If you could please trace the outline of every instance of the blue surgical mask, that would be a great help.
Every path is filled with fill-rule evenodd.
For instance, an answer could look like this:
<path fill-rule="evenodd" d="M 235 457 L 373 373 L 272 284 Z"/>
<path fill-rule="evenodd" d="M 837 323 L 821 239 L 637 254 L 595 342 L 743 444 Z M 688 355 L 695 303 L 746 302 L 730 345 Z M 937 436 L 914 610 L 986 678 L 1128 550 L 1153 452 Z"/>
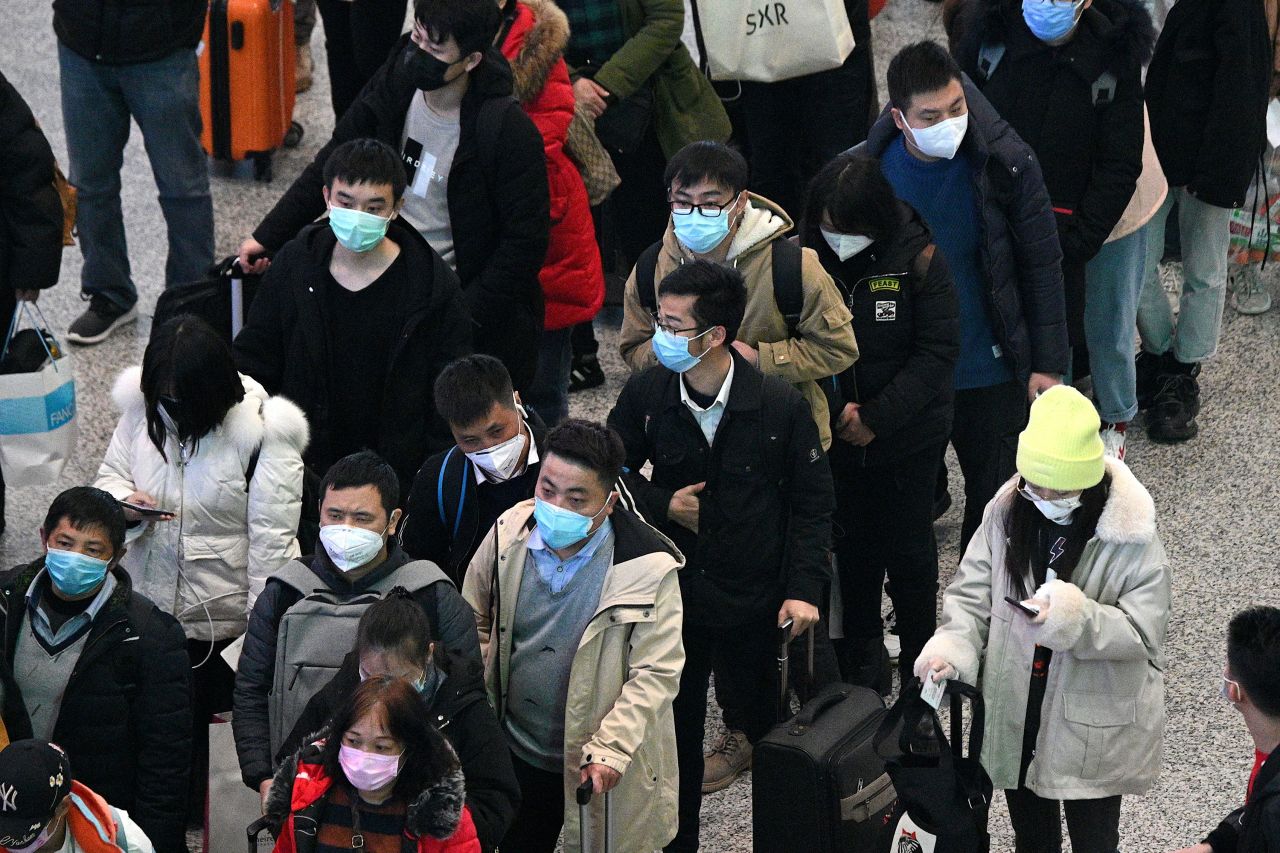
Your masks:
<path fill-rule="evenodd" d="M 339 243 L 351 251 L 358 253 L 365 253 L 376 247 L 385 236 L 391 219 L 352 209 L 337 207 L 329 207 L 329 223 Z"/>
<path fill-rule="evenodd" d="M 1048 0 L 1023 0 L 1022 5 L 1023 17 L 1032 34 L 1041 41 L 1052 44 L 1064 39 L 1073 31 L 1083 11 L 1083 0 L 1073 3 L 1048 2 Z"/>
<path fill-rule="evenodd" d="M 705 355 L 693 356 L 689 351 L 689 345 L 691 341 L 706 334 L 710 329 L 706 330 L 693 338 L 685 338 L 657 326 L 652 339 L 653 350 L 658 361 L 665 367 L 677 373 L 683 373 L 698 364 Z"/>
<path fill-rule="evenodd" d="M 564 549 L 581 541 L 589 535 L 593 522 L 609 505 L 608 500 L 595 515 L 589 517 L 557 506 L 535 497 L 534 516 L 543 542 L 551 549 Z"/>
<path fill-rule="evenodd" d="M 103 581 L 108 570 L 109 561 L 91 557 L 77 552 L 48 548 L 45 559 L 45 566 L 54 584 L 61 593 L 74 598 L 85 595 Z"/>
<path fill-rule="evenodd" d="M 687 214 L 672 216 L 674 232 L 680 243 L 695 254 L 704 254 L 712 250 L 728 236 L 730 229 L 729 208 L 724 208 L 713 216 L 707 216 L 695 211 Z"/>

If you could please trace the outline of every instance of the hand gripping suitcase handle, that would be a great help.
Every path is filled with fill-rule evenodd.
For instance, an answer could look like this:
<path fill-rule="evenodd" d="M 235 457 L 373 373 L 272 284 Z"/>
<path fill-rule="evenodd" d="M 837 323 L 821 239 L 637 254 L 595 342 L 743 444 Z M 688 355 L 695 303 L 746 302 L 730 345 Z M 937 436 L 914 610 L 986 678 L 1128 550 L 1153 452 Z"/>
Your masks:
<path fill-rule="evenodd" d="M 587 833 L 587 820 L 591 798 L 594 792 L 594 781 L 589 777 L 576 788 L 576 798 L 579 808 L 581 849 L 583 853 L 587 853 L 590 849 L 586 843 Z M 604 835 L 603 844 L 599 849 L 599 853 L 611 853 L 613 836 L 612 829 L 611 800 L 611 792 L 605 792 L 603 796 L 604 824 Z"/>
<path fill-rule="evenodd" d="M 779 627 L 779 649 L 777 658 L 779 677 L 779 722 L 790 718 L 789 689 L 789 650 L 794 622 L 793 618 L 788 618 Z M 807 672 L 811 684 L 814 677 L 814 659 L 815 637 L 814 627 L 810 626 L 807 632 Z"/>

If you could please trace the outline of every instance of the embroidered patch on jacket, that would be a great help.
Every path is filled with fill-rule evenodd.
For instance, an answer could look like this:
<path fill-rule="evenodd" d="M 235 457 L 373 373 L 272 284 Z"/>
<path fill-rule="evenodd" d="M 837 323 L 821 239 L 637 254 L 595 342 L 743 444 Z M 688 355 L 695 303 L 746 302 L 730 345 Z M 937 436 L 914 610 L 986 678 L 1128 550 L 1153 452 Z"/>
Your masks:
<path fill-rule="evenodd" d="M 872 293 L 883 291 L 890 291 L 899 292 L 901 289 L 900 279 L 895 277 L 880 278 L 869 280 L 869 288 Z"/>
<path fill-rule="evenodd" d="M 896 320 L 896 311 L 897 305 L 896 301 L 877 301 L 875 304 L 875 317 L 876 321 L 892 321 Z"/>

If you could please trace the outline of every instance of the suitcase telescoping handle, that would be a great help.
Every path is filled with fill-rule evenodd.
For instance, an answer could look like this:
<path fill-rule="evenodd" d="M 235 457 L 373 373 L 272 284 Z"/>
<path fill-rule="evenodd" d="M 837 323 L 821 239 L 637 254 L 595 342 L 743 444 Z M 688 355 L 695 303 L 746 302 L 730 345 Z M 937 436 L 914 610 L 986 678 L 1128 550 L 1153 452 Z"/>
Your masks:
<path fill-rule="evenodd" d="M 779 649 L 778 653 L 779 691 L 778 718 L 781 723 L 791 717 L 789 697 L 789 651 L 794 620 L 788 617 L 779 627 Z M 811 684 L 814 677 L 814 659 L 815 637 L 814 629 L 812 625 L 806 633 L 807 639 L 807 672 Z"/>
<path fill-rule="evenodd" d="M 248 826 L 246 830 L 248 845 L 248 853 L 258 853 L 259 849 L 258 837 L 264 830 L 268 830 L 274 824 L 274 819 L 269 816 L 263 816 Z"/>
<path fill-rule="evenodd" d="M 585 853 L 592 849 L 586 844 L 589 805 L 594 792 L 594 784 L 592 778 L 587 778 L 576 790 L 576 797 L 579 808 L 580 828 L 580 849 Z M 603 799 L 604 821 L 602 846 L 598 849 L 598 853 L 611 853 L 613 840 L 611 806 L 611 792 L 604 792 Z"/>

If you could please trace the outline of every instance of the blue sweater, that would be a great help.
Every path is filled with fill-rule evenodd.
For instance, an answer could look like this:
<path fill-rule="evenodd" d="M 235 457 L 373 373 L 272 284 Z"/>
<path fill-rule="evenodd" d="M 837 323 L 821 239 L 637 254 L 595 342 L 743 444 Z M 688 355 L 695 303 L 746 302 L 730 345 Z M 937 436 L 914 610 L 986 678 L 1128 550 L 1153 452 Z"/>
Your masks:
<path fill-rule="evenodd" d="M 995 338 L 985 292 L 987 285 L 980 254 L 981 233 L 971 165 L 963 151 L 951 160 L 922 161 L 907 151 L 900 134 L 885 150 L 881 160 L 882 170 L 899 197 L 914 207 L 929 227 L 935 243 L 945 258 L 956 285 L 961 333 L 961 347 L 955 370 L 955 389 L 962 390 L 988 387 L 1012 380 L 1014 371 Z"/>

